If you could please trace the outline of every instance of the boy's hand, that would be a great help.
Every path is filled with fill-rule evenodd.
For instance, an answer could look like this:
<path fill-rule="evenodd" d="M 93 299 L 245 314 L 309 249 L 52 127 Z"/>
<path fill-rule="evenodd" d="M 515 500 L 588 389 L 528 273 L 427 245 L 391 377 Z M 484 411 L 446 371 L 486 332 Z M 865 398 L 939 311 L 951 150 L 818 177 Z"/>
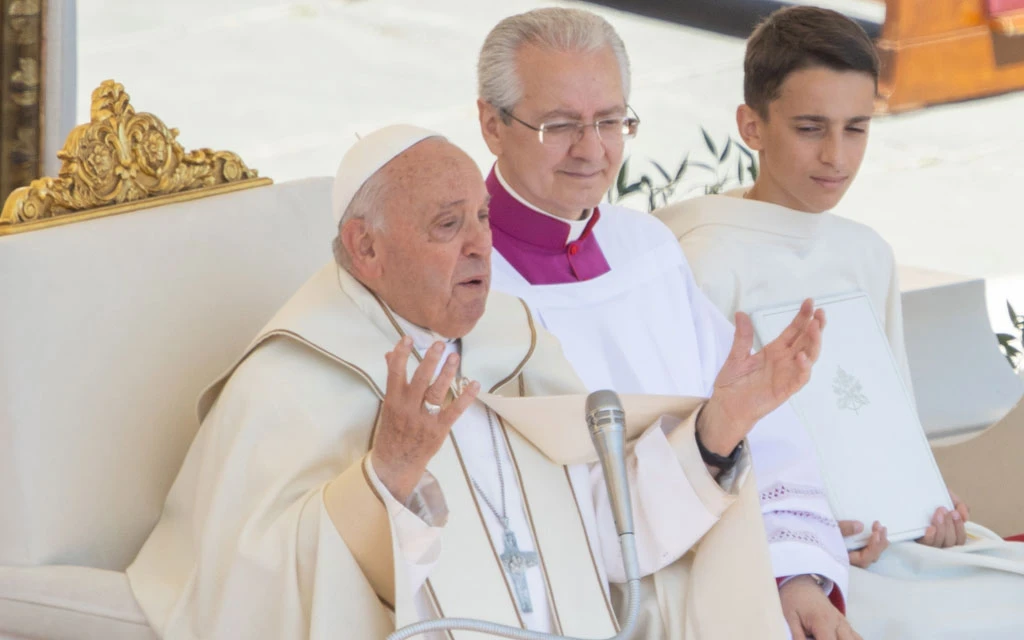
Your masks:
<path fill-rule="evenodd" d="M 932 523 L 927 529 L 924 536 L 916 541 L 922 544 L 939 548 L 944 548 L 966 544 L 966 534 L 965 525 L 969 517 L 969 508 L 956 495 L 950 492 L 954 505 L 954 511 L 949 511 L 942 507 L 938 508 L 933 516 Z"/>
<path fill-rule="evenodd" d="M 889 545 L 886 528 L 881 526 L 879 522 L 875 521 L 872 527 L 872 533 L 866 546 L 861 549 L 848 552 L 850 565 L 865 569 L 875 562 Z M 843 520 L 838 522 L 842 536 L 847 537 L 863 532 L 864 526 L 860 521 Z"/>

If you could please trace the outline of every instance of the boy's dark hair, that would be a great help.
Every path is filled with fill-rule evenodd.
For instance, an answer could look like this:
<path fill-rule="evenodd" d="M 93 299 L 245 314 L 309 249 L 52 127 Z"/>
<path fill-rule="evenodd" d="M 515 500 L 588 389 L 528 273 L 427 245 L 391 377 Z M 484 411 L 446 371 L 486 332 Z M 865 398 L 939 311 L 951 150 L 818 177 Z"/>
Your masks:
<path fill-rule="evenodd" d="M 778 98 L 782 84 L 791 73 L 807 68 L 820 66 L 837 71 L 853 71 L 867 73 L 873 78 L 877 87 L 879 72 L 879 59 L 871 39 L 860 25 L 836 11 L 806 6 L 794 6 L 775 11 L 758 25 L 747 42 L 744 64 L 744 101 L 763 118 L 767 118 L 769 103 Z"/>

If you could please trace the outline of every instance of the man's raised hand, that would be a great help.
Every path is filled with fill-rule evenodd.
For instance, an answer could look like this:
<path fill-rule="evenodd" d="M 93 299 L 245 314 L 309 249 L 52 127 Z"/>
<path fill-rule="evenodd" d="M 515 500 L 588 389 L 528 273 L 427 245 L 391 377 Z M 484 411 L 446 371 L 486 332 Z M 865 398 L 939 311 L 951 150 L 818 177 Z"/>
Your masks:
<path fill-rule="evenodd" d="M 797 315 L 779 337 L 755 354 L 750 353 L 753 343 L 753 327 L 749 317 L 740 311 L 735 315 L 735 334 L 731 352 L 716 378 L 712 396 L 702 413 L 707 415 L 706 428 L 700 423 L 701 441 L 712 451 L 725 456 L 740 442 L 759 420 L 785 402 L 809 381 L 812 365 L 818 358 L 825 321 L 824 311 L 814 309 L 812 300 L 804 300 Z"/>
<path fill-rule="evenodd" d="M 436 341 L 424 355 L 411 380 L 407 380 L 407 368 L 412 349 L 412 339 L 404 336 L 390 353 L 385 354 L 388 370 L 387 384 L 380 419 L 371 450 L 371 462 L 378 477 L 398 501 L 404 503 L 420 481 L 428 463 L 441 447 L 452 426 L 477 397 L 480 389 L 479 383 L 472 381 L 452 403 L 444 406 L 446 397 L 458 371 L 459 359 L 458 353 L 449 355 L 437 378 L 430 382 L 444 352 L 444 344 Z M 434 415 L 429 412 L 425 403 L 441 406 L 441 410 Z"/>

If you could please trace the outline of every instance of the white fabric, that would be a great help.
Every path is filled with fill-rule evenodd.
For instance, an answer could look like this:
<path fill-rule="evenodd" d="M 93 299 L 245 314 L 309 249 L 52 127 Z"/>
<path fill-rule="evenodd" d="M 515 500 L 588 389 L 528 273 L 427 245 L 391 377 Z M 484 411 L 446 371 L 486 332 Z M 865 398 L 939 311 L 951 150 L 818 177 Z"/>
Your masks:
<path fill-rule="evenodd" d="M 569 229 L 568 235 L 566 239 L 566 243 L 577 241 L 584 233 L 592 215 L 593 209 L 584 210 L 580 219 L 576 220 L 566 219 L 544 211 L 536 207 L 523 198 L 508 185 L 503 176 L 497 163 L 496 163 L 493 170 L 497 179 L 504 189 L 519 202 L 528 208 L 546 217 L 551 218 L 568 225 Z"/>
<path fill-rule="evenodd" d="M 125 573 L 78 566 L 44 566 L 40 567 L 0 567 L 0 640 L 43 638 L 50 640 L 155 640 L 156 636 L 147 623 L 132 594 Z"/>
<path fill-rule="evenodd" d="M 679 237 L 699 284 L 724 313 L 770 307 L 790 301 L 860 289 L 870 295 L 899 362 L 907 362 L 903 347 L 900 302 L 891 249 L 872 229 L 831 214 L 807 214 L 740 198 L 735 191 L 731 196 L 710 196 L 687 201 L 657 212 Z M 847 615 L 856 630 L 866 638 L 888 640 L 916 638 L 934 640 L 980 637 L 1006 639 L 1024 637 L 1024 543 L 1006 543 L 986 528 L 970 523 L 968 545 L 949 549 L 935 549 L 912 542 L 894 543 L 869 570 L 851 568 Z"/>
<path fill-rule="evenodd" d="M 0 349 L 0 566 L 68 563 L 123 571 L 159 517 L 166 494 L 197 428 L 193 403 L 204 385 L 221 373 L 280 305 L 331 255 L 330 179 L 320 178 L 267 186 L 42 230 L 0 237 L 0 297 L 4 320 Z"/>
<path fill-rule="evenodd" d="M 717 521 L 725 507 L 724 501 L 713 498 L 734 491 L 749 464 L 747 458 L 723 480 L 724 488 L 704 492 L 710 501 L 704 504 L 691 485 L 666 434 L 680 422 L 664 416 L 639 439 L 627 462 L 632 499 L 635 509 L 635 526 L 641 575 L 649 575 L 678 559 Z M 625 582 L 625 576 L 618 539 L 600 466 L 578 464 L 567 468 L 576 496 L 591 495 L 593 508 L 581 509 L 588 538 L 599 541 L 601 553 L 596 559 L 602 581 Z M 432 566 L 425 558 L 437 559 L 442 529 L 428 526 L 401 505 L 379 484 L 378 489 L 384 494 L 394 532 L 407 564 L 406 575 L 410 577 L 409 590 L 417 592 L 416 607 L 423 619 L 434 617 L 434 609 L 421 588 Z M 500 486 L 487 416 L 481 403 L 474 403 L 453 427 L 453 433 L 471 477 L 475 479 L 495 507 L 500 509 Z M 512 474 L 513 466 L 504 439 L 499 437 L 497 444 L 504 476 L 507 514 L 521 550 L 531 552 L 536 550 L 524 512 L 520 489 Z M 538 565 L 526 571 L 534 612 L 523 616 L 528 628 L 547 631 L 552 629 L 545 585 Z M 439 371 L 448 355 L 458 351 L 458 341 L 444 339 L 396 316 L 397 322 L 412 339 L 421 356 L 435 341 L 446 342 L 444 354 L 438 364 Z M 502 549 L 503 529 L 493 514 L 483 506 L 481 510 L 495 548 Z M 369 476 L 375 483 L 380 483 L 371 469 Z"/>
<path fill-rule="evenodd" d="M 428 527 L 403 506 L 394 499 L 372 471 L 372 464 L 366 463 L 371 470 L 370 477 L 384 498 L 398 544 L 409 567 L 406 574 L 410 580 L 407 588 L 416 594 L 416 607 L 422 619 L 429 619 L 437 616 L 423 588 L 433 564 L 440 555 L 441 527 Z M 491 427 L 484 405 L 475 401 L 453 426 L 452 430 L 470 477 L 475 480 L 496 509 L 502 509 L 500 485 L 490 431 Z M 537 552 L 523 508 L 522 496 L 514 474 L 514 467 L 504 438 L 499 435 L 497 444 L 504 481 L 506 515 L 521 552 Z M 526 570 L 527 583 L 533 609 L 532 613 L 520 612 L 528 629 L 548 632 L 553 630 L 547 590 L 539 563 Z M 442 339 L 436 334 L 418 327 L 396 315 L 396 319 L 408 335 L 413 338 L 415 347 L 421 356 L 437 340 L 446 342 L 444 353 L 438 364 L 438 373 L 449 355 L 460 351 L 458 341 Z M 494 548 L 500 552 L 503 548 L 503 527 L 481 500 L 483 517 Z M 444 639 L 446 634 L 438 633 L 427 638 Z"/>
<path fill-rule="evenodd" d="M 365 182 L 387 163 L 412 146 L 425 139 L 433 137 L 441 137 L 439 133 L 411 125 L 397 124 L 381 128 L 358 139 L 349 149 L 340 162 L 332 188 L 332 210 L 335 222 L 339 223 L 354 196 Z"/>
<path fill-rule="evenodd" d="M 673 235 L 653 217 L 616 206 L 601 205 L 601 220 L 592 228 L 611 270 L 589 281 L 532 287 L 496 250 L 492 255 L 494 287 L 525 299 L 542 325 L 559 339 L 570 362 L 590 390 L 612 388 L 619 392 L 709 397 L 716 376 L 732 345 L 733 328 L 698 290 Z M 847 558 L 843 542 L 825 500 L 811 442 L 787 405 L 762 420 L 748 438 L 776 577 L 818 572 L 845 592 L 847 582 Z M 680 544 L 692 545 L 715 520 L 696 499 L 688 502 L 693 530 L 676 532 Z"/>
<path fill-rule="evenodd" d="M 908 389 L 913 389 L 904 343 L 899 281 L 892 249 L 876 232 L 864 225 L 830 213 L 796 216 L 793 211 L 777 205 L 744 199 L 745 188 L 722 195 L 706 196 L 678 203 L 655 212 L 678 236 L 701 292 L 724 314 L 730 317 L 737 309 L 749 312 L 790 302 L 859 290 L 867 293 L 875 310 L 882 315 L 881 321 Z"/>

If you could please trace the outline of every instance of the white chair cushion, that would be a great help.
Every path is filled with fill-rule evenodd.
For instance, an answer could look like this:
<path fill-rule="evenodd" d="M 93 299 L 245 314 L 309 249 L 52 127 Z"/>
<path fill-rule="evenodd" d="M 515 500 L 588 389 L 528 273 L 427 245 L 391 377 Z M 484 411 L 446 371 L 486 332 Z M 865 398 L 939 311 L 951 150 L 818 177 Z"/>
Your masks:
<path fill-rule="evenodd" d="M 0 238 L 0 536 L 0 565 L 76 564 L 122 571 L 130 563 L 158 518 L 167 493 L 196 430 L 195 402 L 202 389 L 229 367 L 272 314 L 313 273 L 332 258 L 331 245 L 335 227 L 330 210 L 330 178 L 318 178 L 262 187 Z"/>
<path fill-rule="evenodd" d="M 985 280 L 970 280 L 902 293 L 905 343 L 921 422 L 929 439 L 935 440 L 977 431 L 992 425 L 1008 413 L 1020 400 L 1024 387 L 1001 353 L 988 318 Z"/>
<path fill-rule="evenodd" d="M 155 640 L 156 636 L 147 623 L 133 596 L 125 573 L 90 568 L 67 566 L 22 567 L 0 567 L 0 640 L 43 638 L 50 640 Z"/>

